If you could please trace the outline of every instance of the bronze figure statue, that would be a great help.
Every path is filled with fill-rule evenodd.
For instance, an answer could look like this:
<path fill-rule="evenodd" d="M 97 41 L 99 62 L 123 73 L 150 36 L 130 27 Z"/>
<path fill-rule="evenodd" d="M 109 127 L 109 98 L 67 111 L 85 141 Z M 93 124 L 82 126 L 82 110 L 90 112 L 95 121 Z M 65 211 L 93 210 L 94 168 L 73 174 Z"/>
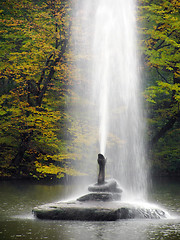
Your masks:
<path fill-rule="evenodd" d="M 99 165 L 99 169 L 98 180 L 98 184 L 104 184 L 105 182 L 105 167 L 106 161 L 105 157 L 101 154 L 98 154 L 98 158 L 97 161 Z"/>

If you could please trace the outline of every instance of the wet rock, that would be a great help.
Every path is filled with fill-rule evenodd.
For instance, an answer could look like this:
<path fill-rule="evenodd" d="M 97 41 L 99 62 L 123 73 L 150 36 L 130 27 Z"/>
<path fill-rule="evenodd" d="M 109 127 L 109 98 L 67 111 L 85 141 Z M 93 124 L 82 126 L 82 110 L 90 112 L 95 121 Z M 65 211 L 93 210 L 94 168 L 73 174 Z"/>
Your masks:
<path fill-rule="evenodd" d="M 61 202 L 57 203 L 44 205 L 34 208 L 33 212 L 36 217 L 40 219 L 59 220 L 72 220 L 95 221 L 114 221 L 120 219 L 148 219 L 146 218 L 153 219 L 166 218 L 166 214 L 162 210 L 156 209 L 151 209 L 136 207 L 132 205 L 119 202 L 100 202 L 102 201 L 94 202 L 86 202 L 75 201 L 71 202 L 64 202 L 66 203 Z"/>
<path fill-rule="evenodd" d="M 119 193 L 103 192 L 93 192 L 95 193 L 90 193 L 81 197 L 76 200 L 80 201 L 116 201 L 121 199 L 121 195 Z"/>

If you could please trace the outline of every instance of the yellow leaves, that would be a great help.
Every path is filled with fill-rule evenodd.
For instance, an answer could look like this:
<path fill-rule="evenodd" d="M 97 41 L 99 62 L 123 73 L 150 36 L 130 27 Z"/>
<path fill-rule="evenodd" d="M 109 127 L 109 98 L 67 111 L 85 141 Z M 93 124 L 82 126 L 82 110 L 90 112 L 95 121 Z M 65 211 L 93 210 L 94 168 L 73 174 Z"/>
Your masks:
<path fill-rule="evenodd" d="M 19 89 L 19 94 L 17 95 L 18 91 L 16 90 L 17 91 L 12 91 L 12 94 L 6 95 L 2 95 L 0 99 L 0 104 L 4 104 L 5 101 L 6 103 L 6 108 L 1 108 L 0 115 L 2 116 L 8 113 L 10 124 L 8 127 L 9 131 L 11 129 L 15 129 L 20 132 L 18 133 L 26 132 L 30 132 L 33 128 L 34 134 L 34 135 L 38 134 L 40 135 L 37 135 L 36 139 L 41 138 L 37 141 L 41 141 L 45 144 L 50 144 L 52 148 L 57 148 L 57 144 L 56 143 L 57 137 L 55 132 L 59 130 L 58 123 L 58 122 L 61 118 L 61 113 L 58 111 L 51 110 L 47 108 L 40 108 L 29 106 L 28 102 L 27 101 L 23 101 L 19 98 L 24 95 L 23 89 Z M 22 95 L 21 93 L 22 90 Z M 7 131 L 7 126 L 6 129 Z"/>
<path fill-rule="evenodd" d="M 73 176 L 82 175 L 80 172 L 75 170 L 71 168 L 66 166 L 67 167 L 60 167 L 55 165 L 51 163 L 48 165 L 42 164 L 37 161 L 35 161 L 35 163 L 36 171 L 43 175 L 43 176 L 46 175 L 50 174 L 51 175 L 56 175 L 57 178 L 61 178 L 64 177 L 65 174 Z"/>
<path fill-rule="evenodd" d="M 159 81 L 157 83 L 159 87 L 159 91 L 163 92 L 164 94 L 169 95 L 171 93 L 172 89 L 173 86 L 170 84 L 165 82 Z"/>
<path fill-rule="evenodd" d="M 0 104 L 1 104 L 5 101 L 12 98 L 11 97 L 9 94 L 4 94 L 0 96 Z"/>
<path fill-rule="evenodd" d="M 48 165 L 50 166 L 44 165 L 43 165 L 40 163 L 36 161 L 35 163 L 36 171 L 44 175 L 49 174 L 57 175 L 58 178 L 60 178 L 64 176 L 64 169 L 60 167 L 58 167 L 52 164 L 52 163 Z"/>
<path fill-rule="evenodd" d="M 180 76 L 180 70 L 176 70 L 178 71 L 174 73 L 175 78 L 179 78 Z"/>
<path fill-rule="evenodd" d="M 0 30 L 0 34 L 3 34 L 9 32 L 6 30 Z"/>
<path fill-rule="evenodd" d="M 57 37 L 59 41 L 66 38 L 68 27 L 66 13 L 68 5 L 66 6 L 61 1 L 57 1 L 57 5 L 62 3 L 63 8 L 56 7 L 57 14 L 53 15 L 52 0 L 49 5 L 42 1 L 37 4 L 33 1 L 12 1 L 8 0 L 3 2 L 4 6 L 8 8 L 3 13 L 4 19 L 0 19 L 1 29 L 1 33 L 3 36 L 0 46 L 0 51 L 2 62 L 0 65 L 0 78 L 11 83 L 9 94 L 1 96 L 0 101 L 2 108 L 0 111 L 0 116 L 2 120 L 0 126 L 4 136 L 10 135 L 17 146 L 11 151 L 17 151 L 18 146 L 24 138 L 29 138 L 28 147 L 25 157 L 31 158 L 31 156 L 41 162 L 41 166 L 37 164 L 38 171 L 44 174 L 55 174 L 61 177 L 66 173 L 73 175 L 75 171 L 67 166 L 65 167 L 56 166 L 48 163 L 50 160 L 58 163 L 68 161 L 70 162 L 75 159 L 74 153 L 67 153 L 63 138 L 65 138 L 65 121 L 68 117 L 63 113 L 65 105 L 65 94 L 67 87 L 67 82 L 71 70 L 67 62 L 71 58 L 71 54 L 67 55 L 66 62 L 62 63 L 65 52 L 60 60 L 60 64 L 55 63 L 59 58 L 62 48 L 55 49 L 56 41 Z M 47 81 L 50 71 L 53 67 L 56 73 L 55 77 Z M 55 35 L 55 25 L 57 21 L 58 27 L 58 31 L 61 30 L 61 35 Z M 41 96 L 41 92 L 43 95 L 43 102 L 38 101 Z"/>
<path fill-rule="evenodd" d="M 7 18 L 1 19 L 0 18 L 0 22 L 4 24 L 9 27 L 12 27 L 21 25 L 23 22 L 23 20 L 13 18 L 12 16 L 10 19 L 5 19 Z"/>
<path fill-rule="evenodd" d="M 144 96 L 146 100 L 147 101 L 154 104 L 158 103 L 156 102 L 162 94 L 163 98 L 165 98 L 167 96 L 172 96 L 172 92 L 173 94 L 174 99 L 178 102 L 180 101 L 180 84 L 176 83 L 174 84 L 166 83 L 168 82 L 157 81 L 157 85 L 156 86 L 152 86 L 146 89 Z"/>

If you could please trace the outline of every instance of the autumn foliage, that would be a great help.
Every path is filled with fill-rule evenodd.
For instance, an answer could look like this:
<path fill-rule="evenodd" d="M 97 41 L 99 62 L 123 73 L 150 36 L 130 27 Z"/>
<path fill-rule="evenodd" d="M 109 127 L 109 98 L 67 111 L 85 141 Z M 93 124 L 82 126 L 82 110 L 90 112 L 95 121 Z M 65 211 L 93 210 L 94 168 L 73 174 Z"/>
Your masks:
<path fill-rule="evenodd" d="M 72 4 L 76 1 L 60 0 L 37 0 L 0 0 L 0 31 L 1 35 L 0 48 L 0 142 L 0 175 L 4 177 L 29 177 L 42 178 L 46 177 L 53 178 L 61 178 L 67 175 L 76 175 L 81 173 L 75 167 L 75 161 L 84 161 L 84 150 L 95 145 L 97 138 L 96 133 L 97 129 L 90 125 L 87 118 L 85 122 L 79 122 L 76 118 L 67 108 L 71 110 L 75 101 L 82 105 L 81 108 L 86 108 L 86 101 L 72 91 L 72 85 L 78 84 L 79 80 L 76 76 L 73 52 L 71 48 L 71 37 L 73 16 L 72 11 Z M 178 0 L 138 0 L 138 29 L 140 37 L 139 45 L 141 50 L 142 64 L 146 74 L 144 95 L 148 105 L 148 124 L 147 135 L 153 154 L 153 165 L 166 171 L 171 168 L 170 173 L 177 173 L 179 168 L 179 154 L 178 145 L 179 139 L 178 135 L 180 127 L 179 123 L 180 115 L 179 109 L 180 97 L 180 56 L 179 45 L 180 19 L 179 12 L 180 4 Z M 88 85 L 84 76 L 84 84 Z"/>
<path fill-rule="evenodd" d="M 17 175 L 27 176 L 31 175 L 35 177 L 56 176 L 60 178 L 67 174 L 72 175 L 77 173 L 71 167 L 71 160 L 67 153 L 66 146 L 66 131 L 65 124 L 67 117 L 65 111 L 65 98 L 69 87 L 70 49 L 69 45 L 70 39 L 71 23 L 70 14 L 71 10 L 69 1 L 23 1 L 19 0 L 15 1 L 6 0 L 1 2 L 1 34 L 2 38 L 1 43 L 1 62 L 0 67 L 1 89 L 1 96 L 0 100 L 1 108 L 0 114 L 1 120 L 1 172 L 4 176 Z"/>

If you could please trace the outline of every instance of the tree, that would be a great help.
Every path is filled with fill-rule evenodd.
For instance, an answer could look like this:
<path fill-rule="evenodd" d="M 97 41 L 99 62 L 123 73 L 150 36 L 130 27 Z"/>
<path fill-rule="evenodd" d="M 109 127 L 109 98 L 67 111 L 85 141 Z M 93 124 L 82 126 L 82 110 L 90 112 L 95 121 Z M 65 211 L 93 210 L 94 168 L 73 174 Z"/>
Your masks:
<path fill-rule="evenodd" d="M 147 76 L 148 81 L 144 95 L 148 103 L 149 135 L 149 147 L 156 154 L 152 157 L 163 163 L 163 159 L 169 159 L 169 163 L 165 164 L 167 169 L 170 168 L 170 162 L 178 169 L 179 164 L 178 155 L 178 145 L 177 143 L 180 139 L 176 137 L 179 132 L 180 108 L 179 110 L 180 99 L 180 65 L 179 61 L 180 57 L 180 18 L 179 13 L 180 3 L 176 0 L 167 1 L 167 0 L 143 0 L 139 2 L 139 22 L 143 55 L 142 59 Z M 174 160 L 177 163 L 172 163 Z M 175 139 L 173 144 L 173 138 Z"/>
<path fill-rule="evenodd" d="M 65 133 L 62 127 L 65 123 L 66 115 L 64 111 L 65 105 L 65 94 L 67 93 L 69 73 L 70 72 L 68 64 L 70 57 L 70 53 L 68 49 L 70 38 L 71 21 L 70 17 L 71 7 L 68 1 L 53 0 L 41 1 L 24 1 L 20 0 L 16 1 L 5 0 L 1 2 L 1 27 L 2 41 L 0 42 L 1 48 L 1 60 L 0 69 L 1 85 L 5 86 L 7 82 L 10 87 L 1 92 L 0 105 L 1 103 L 1 110 L 0 114 L 1 120 L 1 167 L 2 171 L 10 165 L 10 175 L 14 170 L 16 174 L 37 174 L 38 171 L 40 176 L 45 176 L 46 174 L 55 175 L 62 177 L 65 173 L 72 174 L 76 174 L 69 166 L 70 161 L 65 146 Z"/>
<path fill-rule="evenodd" d="M 180 95 L 180 65 L 179 60 L 180 56 L 180 52 L 179 48 L 180 44 L 179 40 L 180 35 L 179 30 L 180 26 L 179 9 L 180 6 L 179 1 L 174 0 L 170 1 L 162 0 L 157 1 L 141 1 L 140 11 L 141 15 L 140 20 L 144 22 L 141 28 L 141 33 L 143 34 L 144 44 L 144 60 L 148 66 L 152 69 L 156 70 L 157 73 L 155 81 L 152 86 L 149 86 L 146 91 L 146 97 L 148 101 L 155 104 L 159 100 L 159 107 L 165 110 L 158 113 L 164 118 L 165 117 L 167 121 L 159 130 L 151 140 L 151 144 L 155 144 L 166 132 L 167 130 L 171 129 L 175 122 L 179 119 L 180 115 L 179 109 Z"/>

